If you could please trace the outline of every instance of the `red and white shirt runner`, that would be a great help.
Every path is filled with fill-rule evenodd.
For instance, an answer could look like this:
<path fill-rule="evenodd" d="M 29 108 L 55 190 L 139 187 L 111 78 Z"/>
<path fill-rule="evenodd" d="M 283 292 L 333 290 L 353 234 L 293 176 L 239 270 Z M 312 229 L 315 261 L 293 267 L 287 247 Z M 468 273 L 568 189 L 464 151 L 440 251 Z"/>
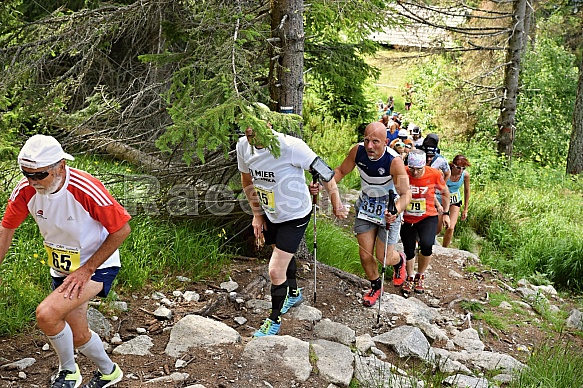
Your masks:
<path fill-rule="evenodd" d="M 66 177 L 63 187 L 56 193 L 45 195 L 39 195 L 26 178 L 22 179 L 12 191 L 2 222 L 2 226 L 9 229 L 16 229 L 25 219 L 30 214 L 38 225 L 49 257 L 48 261 L 52 276 L 65 276 L 82 266 L 99 248 L 108 235 L 117 231 L 128 222 L 131 216 L 113 197 L 98 179 L 83 171 L 66 166 Z M 117 267 L 121 266 L 119 252 L 117 249 L 99 268 Z"/>

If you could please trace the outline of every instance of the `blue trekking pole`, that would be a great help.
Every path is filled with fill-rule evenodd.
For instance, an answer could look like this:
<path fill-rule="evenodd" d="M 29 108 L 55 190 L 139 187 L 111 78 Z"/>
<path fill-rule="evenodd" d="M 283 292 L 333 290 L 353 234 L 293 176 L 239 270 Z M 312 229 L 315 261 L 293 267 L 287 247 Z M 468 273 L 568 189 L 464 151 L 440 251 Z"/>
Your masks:
<path fill-rule="evenodd" d="M 382 300 L 384 291 L 384 281 L 386 265 L 388 238 L 390 226 L 388 223 L 385 226 L 386 231 L 384 253 L 384 259 L 381 274 L 382 272 L 381 281 L 381 292 L 378 303 L 377 326 L 379 326 L 381 307 Z M 397 213 L 394 196 L 395 195 L 393 190 L 389 190 L 387 205 L 387 211 L 391 214 L 396 215 Z"/>

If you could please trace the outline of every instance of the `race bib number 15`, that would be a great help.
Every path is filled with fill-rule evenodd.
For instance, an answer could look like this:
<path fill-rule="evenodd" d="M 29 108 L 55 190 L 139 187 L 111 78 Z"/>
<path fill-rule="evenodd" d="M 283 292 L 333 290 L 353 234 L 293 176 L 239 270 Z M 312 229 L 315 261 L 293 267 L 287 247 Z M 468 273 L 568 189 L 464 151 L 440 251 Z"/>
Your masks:
<path fill-rule="evenodd" d="M 261 204 L 264 210 L 269 213 L 275 213 L 275 204 L 274 191 L 255 186 L 255 190 L 257 194 Z"/>
<path fill-rule="evenodd" d="M 70 247 L 45 241 L 44 245 L 48 255 L 48 264 L 57 271 L 66 273 L 70 273 L 76 270 L 80 267 L 80 248 Z"/>

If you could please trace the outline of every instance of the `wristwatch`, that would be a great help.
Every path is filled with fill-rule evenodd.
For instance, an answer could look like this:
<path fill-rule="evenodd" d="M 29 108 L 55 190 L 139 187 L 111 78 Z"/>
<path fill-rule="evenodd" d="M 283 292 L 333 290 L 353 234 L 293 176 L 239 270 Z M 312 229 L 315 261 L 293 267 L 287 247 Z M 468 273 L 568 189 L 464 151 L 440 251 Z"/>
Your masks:
<path fill-rule="evenodd" d="M 449 217 L 450 213 L 449 211 L 441 213 L 444 215 L 448 215 Z"/>

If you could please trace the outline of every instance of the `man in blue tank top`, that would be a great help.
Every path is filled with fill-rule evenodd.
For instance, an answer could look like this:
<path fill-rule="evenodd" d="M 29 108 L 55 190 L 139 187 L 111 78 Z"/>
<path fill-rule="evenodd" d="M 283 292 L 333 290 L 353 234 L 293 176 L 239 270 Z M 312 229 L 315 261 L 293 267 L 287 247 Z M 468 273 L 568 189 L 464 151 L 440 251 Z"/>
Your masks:
<path fill-rule="evenodd" d="M 363 304 L 370 307 L 376 303 L 382 292 L 377 260 L 383 264 L 385 256 L 385 241 L 387 242 L 386 251 L 386 264 L 394 266 L 393 285 L 400 288 L 406 277 L 404 255 L 394 250 L 394 245 L 398 240 L 403 212 L 411 199 L 411 195 L 408 176 L 402 158 L 393 150 L 387 147 L 386 127 L 381 122 L 373 122 L 366 127 L 363 142 L 353 146 L 340 166 L 335 169 L 334 179 L 338 182 L 356 167 L 361 177 L 361 192 L 355 206 L 357 214 L 355 221 L 354 229 L 359 245 L 359 256 L 366 275 L 371 282 L 371 288 L 363 298 Z M 396 206 L 397 214 L 390 214 L 386 209 L 390 189 L 397 194 Z"/>

